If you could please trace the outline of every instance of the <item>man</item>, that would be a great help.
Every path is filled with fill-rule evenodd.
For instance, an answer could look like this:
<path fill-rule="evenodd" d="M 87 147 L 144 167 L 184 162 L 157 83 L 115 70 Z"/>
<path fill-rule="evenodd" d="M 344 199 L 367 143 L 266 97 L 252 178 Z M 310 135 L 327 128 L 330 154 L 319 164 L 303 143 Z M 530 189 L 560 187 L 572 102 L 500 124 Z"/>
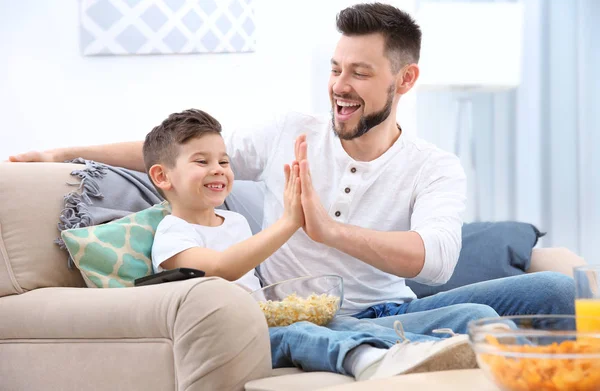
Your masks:
<path fill-rule="evenodd" d="M 434 329 L 449 328 L 464 334 L 467 321 L 483 316 L 523 314 L 570 314 L 574 312 L 574 289 L 572 279 L 559 274 L 543 273 L 515 277 L 475 284 L 419 300 L 405 284 L 405 278 L 432 285 L 445 283 L 452 275 L 461 247 L 461 215 L 464 209 L 466 180 L 458 159 L 426 142 L 406 135 L 395 121 L 397 106 L 402 96 L 412 89 L 419 77 L 420 29 L 407 14 L 389 5 L 376 3 L 356 5 L 339 12 L 337 26 L 342 35 L 333 54 L 329 87 L 332 115 L 330 119 L 292 113 L 260 127 L 231 131 L 226 135 L 228 153 L 237 178 L 263 182 L 266 187 L 263 226 L 269 226 L 281 215 L 284 180 L 279 168 L 295 157 L 300 165 L 305 226 L 260 267 L 260 275 L 266 284 L 308 274 L 337 274 L 344 278 L 344 313 L 363 319 L 381 318 L 371 322 L 390 328 L 395 321 L 401 321 L 406 331 L 429 336 Z M 143 171 L 142 142 L 107 145 L 27 153 L 12 157 L 10 161 L 62 161 L 79 157 Z"/>

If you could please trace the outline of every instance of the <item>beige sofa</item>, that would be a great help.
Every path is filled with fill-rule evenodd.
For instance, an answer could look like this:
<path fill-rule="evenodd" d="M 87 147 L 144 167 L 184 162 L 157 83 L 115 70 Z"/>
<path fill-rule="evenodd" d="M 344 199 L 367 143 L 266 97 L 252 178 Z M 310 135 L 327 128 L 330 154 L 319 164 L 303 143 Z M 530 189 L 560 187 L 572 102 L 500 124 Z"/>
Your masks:
<path fill-rule="evenodd" d="M 350 377 L 327 373 L 304 373 L 295 369 L 271 371 L 269 341 L 266 323 L 258 307 L 243 290 L 220 279 L 206 278 L 152 286 L 120 289 L 87 289 L 78 271 L 66 268 L 66 253 L 52 242 L 58 236 L 57 223 L 64 195 L 74 188 L 65 183 L 76 181 L 69 173 L 79 165 L 50 163 L 0 163 L 0 390 L 243 390 L 308 390 L 354 382 Z M 534 250 L 534 267 L 538 270 L 556 269 L 557 264 L 567 274 L 571 266 L 584 262 L 566 249 Z"/>

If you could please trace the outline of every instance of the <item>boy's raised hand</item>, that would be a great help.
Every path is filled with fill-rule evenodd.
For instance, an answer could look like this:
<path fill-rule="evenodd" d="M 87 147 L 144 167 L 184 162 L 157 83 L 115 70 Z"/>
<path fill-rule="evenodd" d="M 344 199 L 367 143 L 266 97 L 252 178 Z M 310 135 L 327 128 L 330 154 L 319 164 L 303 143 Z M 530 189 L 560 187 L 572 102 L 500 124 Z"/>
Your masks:
<path fill-rule="evenodd" d="M 283 217 L 290 220 L 292 222 L 299 228 L 304 225 L 304 215 L 302 207 L 301 192 L 301 185 L 299 173 L 299 166 L 297 162 L 293 162 L 291 166 L 287 164 L 284 167 L 285 178 L 284 201 L 284 210 Z"/>

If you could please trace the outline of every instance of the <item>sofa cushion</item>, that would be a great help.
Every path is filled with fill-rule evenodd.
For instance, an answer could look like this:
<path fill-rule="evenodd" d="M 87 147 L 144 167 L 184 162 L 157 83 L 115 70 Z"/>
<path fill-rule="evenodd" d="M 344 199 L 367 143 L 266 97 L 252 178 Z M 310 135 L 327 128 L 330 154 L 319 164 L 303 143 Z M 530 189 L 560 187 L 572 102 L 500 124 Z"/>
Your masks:
<path fill-rule="evenodd" d="M 0 340 L 0 358 L 3 362 L 0 366 L 0 375 L 3 390 L 58 390 L 65 391 L 136 390 L 153 391 L 176 390 L 177 379 L 174 366 L 172 343 L 167 339 L 116 339 L 100 340 L 96 339 L 73 341 L 57 339 L 22 339 L 17 341 Z"/>
<path fill-rule="evenodd" d="M 154 235 L 157 227 L 161 220 L 169 213 L 168 204 L 165 202 L 105 224 L 86 227 L 64 230 L 61 235 L 74 263 L 81 272 L 89 287 L 111 288 L 116 287 L 131 287 L 136 279 L 152 274 L 151 252 Z"/>
<path fill-rule="evenodd" d="M 69 175 L 79 165 L 51 163 L 0 163 L 0 297 L 12 294 L 17 294 L 43 287 L 81 287 L 86 285 L 77 269 L 71 270 L 67 268 L 68 253 L 57 246 L 54 242 L 58 235 L 57 218 L 64 206 L 63 195 L 73 190 L 73 178 Z"/>
<path fill-rule="evenodd" d="M 462 247 L 457 265 L 451 278 L 446 284 L 435 286 L 427 286 L 407 279 L 407 284 L 419 298 L 428 296 L 473 283 L 522 274 L 528 270 L 531 259 L 531 253 L 539 238 L 544 235 L 532 224 L 517 222 L 477 222 L 463 225 L 462 234 Z"/>

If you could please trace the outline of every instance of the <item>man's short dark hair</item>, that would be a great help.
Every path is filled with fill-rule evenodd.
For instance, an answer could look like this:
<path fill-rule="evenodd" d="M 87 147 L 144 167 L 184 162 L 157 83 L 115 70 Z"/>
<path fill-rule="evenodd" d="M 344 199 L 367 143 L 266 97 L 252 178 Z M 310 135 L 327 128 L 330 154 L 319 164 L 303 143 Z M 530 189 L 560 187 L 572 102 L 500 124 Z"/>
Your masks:
<path fill-rule="evenodd" d="M 385 40 L 385 46 L 386 54 L 390 60 L 394 75 L 405 65 L 411 63 L 418 63 L 420 55 L 421 39 L 422 34 L 420 28 L 409 14 L 391 5 L 379 3 L 355 4 L 343 10 L 337 15 L 336 24 L 339 32 L 348 36 L 364 35 L 376 33 L 382 34 Z"/>
<path fill-rule="evenodd" d="M 179 113 L 172 114 L 159 125 L 147 134 L 143 147 L 143 155 L 145 167 L 147 172 L 154 164 L 160 164 L 170 167 L 174 166 L 179 153 L 180 146 L 192 139 L 199 138 L 206 134 L 221 134 L 221 124 L 212 116 L 200 110 L 194 109 L 190 109 Z"/>

